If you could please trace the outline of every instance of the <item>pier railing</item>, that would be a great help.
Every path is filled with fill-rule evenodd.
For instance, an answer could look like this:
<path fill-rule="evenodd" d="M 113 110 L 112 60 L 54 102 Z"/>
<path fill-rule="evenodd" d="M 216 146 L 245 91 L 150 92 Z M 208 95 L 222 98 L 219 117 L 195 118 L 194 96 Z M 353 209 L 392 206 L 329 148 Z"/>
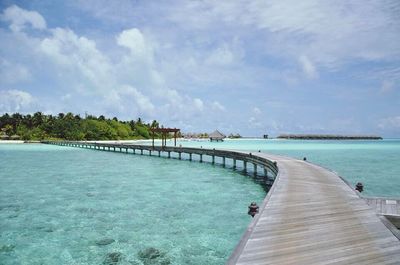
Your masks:
<path fill-rule="evenodd" d="M 226 159 L 231 159 L 233 169 L 236 169 L 238 165 L 237 163 L 239 160 L 244 171 L 247 172 L 249 164 L 253 166 L 252 170 L 255 175 L 259 173 L 259 168 L 263 169 L 262 174 L 269 179 L 274 179 L 279 171 L 276 162 L 259 156 L 258 157 L 257 152 L 245 152 L 234 150 L 226 150 L 188 147 L 164 146 L 157 146 L 138 144 L 116 143 L 81 142 L 79 141 L 42 141 L 42 143 L 63 146 L 77 147 L 91 149 L 107 151 L 112 151 L 137 154 L 137 150 L 142 155 L 146 155 L 191 160 L 189 161 L 196 160 L 200 162 L 205 162 L 204 156 L 210 156 L 212 164 L 217 164 L 216 159 L 218 157 L 222 158 L 222 165 L 226 166 Z M 184 158 L 181 154 L 186 154 L 188 158 Z M 175 156 L 170 155 L 175 153 Z"/>

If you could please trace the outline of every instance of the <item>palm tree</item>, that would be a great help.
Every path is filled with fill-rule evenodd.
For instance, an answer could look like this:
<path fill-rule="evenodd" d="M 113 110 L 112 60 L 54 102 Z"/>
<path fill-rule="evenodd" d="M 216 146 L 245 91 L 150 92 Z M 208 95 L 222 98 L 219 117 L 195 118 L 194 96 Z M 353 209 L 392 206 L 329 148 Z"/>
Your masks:
<path fill-rule="evenodd" d="M 42 125 L 43 123 L 43 116 L 42 112 L 38 112 L 34 113 L 32 120 L 32 123 L 34 127 L 38 127 Z"/>

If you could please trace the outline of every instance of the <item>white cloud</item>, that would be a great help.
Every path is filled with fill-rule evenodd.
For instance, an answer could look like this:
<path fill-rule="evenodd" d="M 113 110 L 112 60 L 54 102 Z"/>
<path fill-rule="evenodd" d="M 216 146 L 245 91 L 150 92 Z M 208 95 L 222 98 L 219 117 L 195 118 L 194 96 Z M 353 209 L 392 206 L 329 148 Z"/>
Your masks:
<path fill-rule="evenodd" d="M 0 91 L 0 112 L 17 112 L 26 111 L 30 109 L 35 101 L 34 97 L 29 93 L 24 91 L 13 89 L 9 90 Z"/>
<path fill-rule="evenodd" d="M 69 90 L 73 89 L 82 96 L 98 96 L 102 97 L 106 100 L 110 100 L 114 99 L 113 94 L 120 84 L 116 82 L 114 69 L 107 56 L 97 49 L 95 42 L 83 36 L 79 36 L 69 29 L 57 28 L 50 30 L 52 36 L 42 39 L 39 48 L 40 51 L 52 64 L 59 76 L 61 83 L 69 83 Z"/>
<path fill-rule="evenodd" d="M 250 117 L 248 121 L 249 127 L 252 128 L 261 128 L 263 127 L 263 123 L 261 121 L 254 117 Z"/>
<path fill-rule="evenodd" d="M 217 101 L 213 101 L 215 102 L 212 102 L 212 108 L 213 110 L 222 111 L 222 112 L 226 111 L 226 109 L 222 104 Z"/>
<path fill-rule="evenodd" d="M 150 47 L 148 42 L 147 44 L 143 35 L 140 30 L 136 28 L 132 28 L 132 29 L 125 30 L 120 33 L 116 39 L 118 45 L 128 48 L 130 50 L 131 54 L 140 58 L 146 58 L 149 56 L 151 56 L 151 52 Z"/>
<path fill-rule="evenodd" d="M 263 113 L 261 111 L 258 107 L 254 107 L 253 110 L 252 110 L 255 115 L 259 115 Z"/>
<path fill-rule="evenodd" d="M 233 63 L 235 58 L 233 57 L 235 57 L 233 53 L 230 48 L 226 45 L 222 45 L 224 46 L 218 48 L 212 52 L 205 62 L 207 64 L 212 64 L 224 66 L 225 65 L 229 65 Z"/>
<path fill-rule="evenodd" d="M 133 87 L 129 86 L 123 86 L 123 91 L 119 93 L 123 96 L 131 96 L 128 99 L 129 102 L 131 98 L 136 105 L 139 111 L 139 113 L 145 113 L 146 115 L 150 115 L 154 113 L 155 108 L 153 104 L 149 98 L 142 93 L 137 89 Z"/>
<path fill-rule="evenodd" d="M 400 129 L 400 116 L 394 116 L 392 117 L 388 117 L 380 120 L 378 127 L 382 129 Z"/>
<path fill-rule="evenodd" d="M 1 20 L 10 22 L 10 29 L 15 32 L 19 32 L 26 28 L 26 25 L 29 24 L 32 28 L 41 30 L 46 29 L 46 21 L 38 12 L 22 9 L 15 5 L 6 8 L 1 16 Z"/>
<path fill-rule="evenodd" d="M 232 28 L 243 32 L 247 30 L 257 28 L 257 39 L 268 46 L 270 54 L 288 57 L 297 60 L 298 54 L 307 54 L 310 61 L 324 64 L 325 66 L 334 67 L 339 64 L 344 63 L 350 58 L 357 58 L 367 60 L 387 59 L 392 60 L 400 56 L 400 41 L 398 17 L 398 9 L 395 2 L 376 0 L 359 0 L 351 1 L 341 0 L 332 2 L 315 0 L 301 1 L 292 0 L 286 1 L 275 0 L 269 1 L 260 0 L 248 1 L 218 1 L 206 0 L 199 2 L 185 2 L 179 5 L 179 12 L 170 12 L 169 19 L 190 30 L 211 30 L 216 27 L 219 31 Z M 378 31 L 380 38 L 375 38 Z"/>
<path fill-rule="evenodd" d="M 307 56 L 303 55 L 299 57 L 299 62 L 305 75 L 308 77 L 306 78 L 312 79 L 316 78 L 318 75 L 318 74 L 314 65 L 309 59 Z"/>
<path fill-rule="evenodd" d="M 204 106 L 204 104 L 202 100 L 198 98 L 195 98 L 193 101 L 195 108 L 199 110 L 200 111 L 202 111 Z"/>
<path fill-rule="evenodd" d="M 380 88 L 380 92 L 384 94 L 384 93 L 388 93 L 393 91 L 395 87 L 394 85 L 395 85 L 393 81 L 384 80 Z"/>
<path fill-rule="evenodd" d="M 30 80 L 32 76 L 31 75 L 30 71 L 24 66 L 20 64 L 14 63 L 12 63 L 4 59 L 0 59 L 0 78 L 1 82 L 8 84 L 12 84 L 24 81 L 26 81 Z"/>

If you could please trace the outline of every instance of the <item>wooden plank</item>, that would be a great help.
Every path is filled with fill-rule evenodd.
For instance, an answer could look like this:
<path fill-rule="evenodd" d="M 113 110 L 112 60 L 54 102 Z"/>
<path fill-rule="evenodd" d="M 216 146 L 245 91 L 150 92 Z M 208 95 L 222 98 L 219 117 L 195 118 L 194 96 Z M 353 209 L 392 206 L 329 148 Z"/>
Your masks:
<path fill-rule="evenodd" d="M 290 159 L 281 160 L 275 156 L 268 156 L 278 162 L 281 172 L 274 184 L 276 188 L 261 212 L 261 216 L 258 221 L 236 261 L 228 264 L 355 264 L 366 264 L 389 263 L 396 259 L 400 261 L 400 246 L 399 242 L 380 220 L 372 208 L 377 205 L 374 199 L 369 200 L 370 207 L 348 186 L 335 174 L 329 171 L 301 161 L 295 161 L 291 163 Z M 385 202 L 384 209 L 388 208 Z M 379 208 L 382 209 L 381 201 Z"/>

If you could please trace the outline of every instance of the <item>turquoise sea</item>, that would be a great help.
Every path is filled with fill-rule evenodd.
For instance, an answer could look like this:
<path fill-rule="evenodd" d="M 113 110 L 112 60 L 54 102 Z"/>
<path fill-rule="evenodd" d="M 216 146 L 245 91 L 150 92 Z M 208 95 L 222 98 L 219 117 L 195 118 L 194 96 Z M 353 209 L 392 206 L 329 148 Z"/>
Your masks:
<path fill-rule="evenodd" d="M 1 144 L 0 149 L 0 264 L 208 264 L 224 264 L 245 230 L 251 219 L 246 212 L 248 203 L 255 201 L 260 204 L 265 196 L 266 190 L 250 177 L 217 165 L 146 156 L 35 144 Z M 337 172 L 352 184 L 360 181 L 364 183 L 366 195 L 400 197 L 400 140 L 366 141 L 309 141 L 244 139 L 212 143 L 205 141 L 179 141 L 184 146 L 222 148 L 268 152 L 292 156 L 322 165 Z"/>
<path fill-rule="evenodd" d="M 353 186 L 358 182 L 364 183 L 364 195 L 369 196 L 395 197 L 400 199 L 400 139 L 368 140 L 370 141 L 357 140 L 353 141 L 349 140 L 289 140 L 267 139 L 251 139 L 229 140 L 222 142 L 196 141 L 183 141 L 179 143 L 183 146 L 189 146 L 209 148 L 219 148 L 258 151 L 289 156 L 301 159 L 306 157 L 308 161 L 330 169 L 336 172 L 346 180 Z"/>
<path fill-rule="evenodd" d="M 264 189 L 250 178 L 222 167 L 201 163 L 154 157 L 36 144 L 25 144 L 15 145 L 1 144 L 0 149 L 0 264 L 148 264 L 223 264 L 241 237 L 251 218 L 247 214 L 247 207 L 251 201 L 261 202 L 266 195 Z"/>

